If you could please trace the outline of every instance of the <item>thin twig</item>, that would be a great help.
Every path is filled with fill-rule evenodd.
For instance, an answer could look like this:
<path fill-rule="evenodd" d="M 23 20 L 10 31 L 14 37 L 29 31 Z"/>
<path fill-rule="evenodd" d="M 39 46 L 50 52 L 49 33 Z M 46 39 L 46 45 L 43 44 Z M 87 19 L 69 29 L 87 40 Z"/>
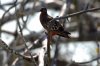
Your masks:
<path fill-rule="evenodd" d="M 56 47 L 54 56 L 51 66 L 57 66 L 57 60 L 59 49 L 59 43 L 60 37 L 59 35 L 56 41 L 56 42 L 55 46 L 56 45 L 55 49 Z"/>
<path fill-rule="evenodd" d="M 97 46 L 97 51 L 96 49 L 97 55 L 97 57 L 100 57 L 100 45 L 97 39 L 97 35 L 95 41 L 95 42 Z M 99 60 L 100 60 L 100 59 L 98 59 L 97 60 L 97 66 L 99 66 L 100 62 Z"/>
<path fill-rule="evenodd" d="M 94 8 L 86 10 L 84 10 L 70 14 L 66 15 L 68 16 L 59 17 L 52 19 L 51 22 L 55 20 L 65 19 L 66 18 L 71 17 L 82 14 L 88 12 L 92 12 L 98 10 L 100 10 L 100 6 L 99 8 Z"/>
<path fill-rule="evenodd" d="M 22 32 L 21 26 L 18 19 L 17 18 L 17 22 L 20 30 L 20 33 L 24 42 L 25 46 L 28 51 L 28 52 L 30 55 L 32 60 L 35 64 L 37 66 L 37 65 L 30 51 L 29 50 L 25 40 Z"/>
<path fill-rule="evenodd" d="M 29 61 L 28 58 L 29 57 L 26 57 L 18 52 L 9 47 L 5 42 L 0 39 L 0 47 L 1 47 L 5 50 L 11 53 L 23 58 L 24 59 Z M 34 58 L 35 58 L 35 57 L 34 56 Z"/>
<path fill-rule="evenodd" d="M 17 23 L 19 27 L 20 31 L 20 33 L 24 42 L 26 48 L 31 57 L 32 60 L 35 64 L 37 66 L 37 65 L 30 51 L 29 50 L 25 40 L 23 35 L 21 26 L 19 21 L 18 16 L 16 13 L 16 9 L 17 10 L 15 6 L 15 11 Z"/>
<path fill-rule="evenodd" d="M 51 56 L 50 51 L 50 44 L 52 36 L 51 35 L 49 30 L 48 32 L 48 37 L 47 46 L 47 50 L 48 62 L 48 66 L 52 65 L 51 64 L 51 63 L 50 59 L 51 58 L 50 54 Z"/>
<path fill-rule="evenodd" d="M 0 38 L 1 36 L 1 28 L 4 18 L 6 14 L 7 13 L 14 7 L 17 5 L 16 2 L 16 0 L 11 7 L 7 10 L 6 10 L 1 19 L 0 26 Z"/>

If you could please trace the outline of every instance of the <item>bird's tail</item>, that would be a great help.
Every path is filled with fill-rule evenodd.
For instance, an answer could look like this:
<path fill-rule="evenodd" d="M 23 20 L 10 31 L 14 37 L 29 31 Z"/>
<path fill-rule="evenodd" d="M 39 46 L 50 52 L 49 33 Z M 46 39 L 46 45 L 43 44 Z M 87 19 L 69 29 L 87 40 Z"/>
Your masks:
<path fill-rule="evenodd" d="M 59 33 L 60 36 L 68 38 L 72 38 L 70 36 L 70 34 L 72 34 L 67 31 L 63 31 Z"/>

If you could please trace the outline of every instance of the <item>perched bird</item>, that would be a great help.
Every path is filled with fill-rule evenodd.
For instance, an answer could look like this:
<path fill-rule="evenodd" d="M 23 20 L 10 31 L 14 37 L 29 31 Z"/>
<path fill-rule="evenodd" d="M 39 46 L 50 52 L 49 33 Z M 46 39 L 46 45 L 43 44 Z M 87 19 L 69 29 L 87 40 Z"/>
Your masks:
<path fill-rule="evenodd" d="M 63 26 L 59 23 L 60 22 L 56 20 L 50 21 L 54 18 L 50 16 L 47 14 L 47 9 L 45 8 L 41 8 L 40 10 L 41 12 L 40 17 L 40 21 L 43 27 L 48 31 L 49 31 L 52 36 L 57 35 L 68 38 L 70 38 L 69 34 L 70 36 L 70 33 L 69 32 L 64 30 Z"/>

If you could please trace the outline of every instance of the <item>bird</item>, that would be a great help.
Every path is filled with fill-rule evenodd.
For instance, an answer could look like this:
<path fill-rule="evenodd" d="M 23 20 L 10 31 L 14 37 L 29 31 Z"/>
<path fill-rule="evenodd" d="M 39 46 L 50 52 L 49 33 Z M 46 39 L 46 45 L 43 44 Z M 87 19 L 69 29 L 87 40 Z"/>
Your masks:
<path fill-rule="evenodd" d="M 64 29 L 64 28 L 60 23 L 59 21 L 55 20 L 52 19 L 54 19 L 52 16 L 48 15 L 47 10 L 47 8 L 43 7 L 40 9 L 41 14 L 40 12 L 40 22 L 42 25 L 44 29 L 46 29 L 47 32 L 50 32 L 51 36 L 59 35 L 59 36 L 67 38 L 70 38 L 70 35 L 71 33 L 65 30 Z M 50 20 L 54 20 L 52 21 Z"/>

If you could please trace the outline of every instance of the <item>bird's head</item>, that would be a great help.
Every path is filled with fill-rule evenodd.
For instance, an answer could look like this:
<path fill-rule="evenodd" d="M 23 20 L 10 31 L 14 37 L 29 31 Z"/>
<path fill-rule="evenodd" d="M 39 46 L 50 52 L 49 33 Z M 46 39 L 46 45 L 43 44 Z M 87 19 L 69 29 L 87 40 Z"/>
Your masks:
<path fill-rule="evenodd" d="M 45 8 L 41 8 L 40 11 L 43 12 L 47 12 L 47 9 Z"/>

